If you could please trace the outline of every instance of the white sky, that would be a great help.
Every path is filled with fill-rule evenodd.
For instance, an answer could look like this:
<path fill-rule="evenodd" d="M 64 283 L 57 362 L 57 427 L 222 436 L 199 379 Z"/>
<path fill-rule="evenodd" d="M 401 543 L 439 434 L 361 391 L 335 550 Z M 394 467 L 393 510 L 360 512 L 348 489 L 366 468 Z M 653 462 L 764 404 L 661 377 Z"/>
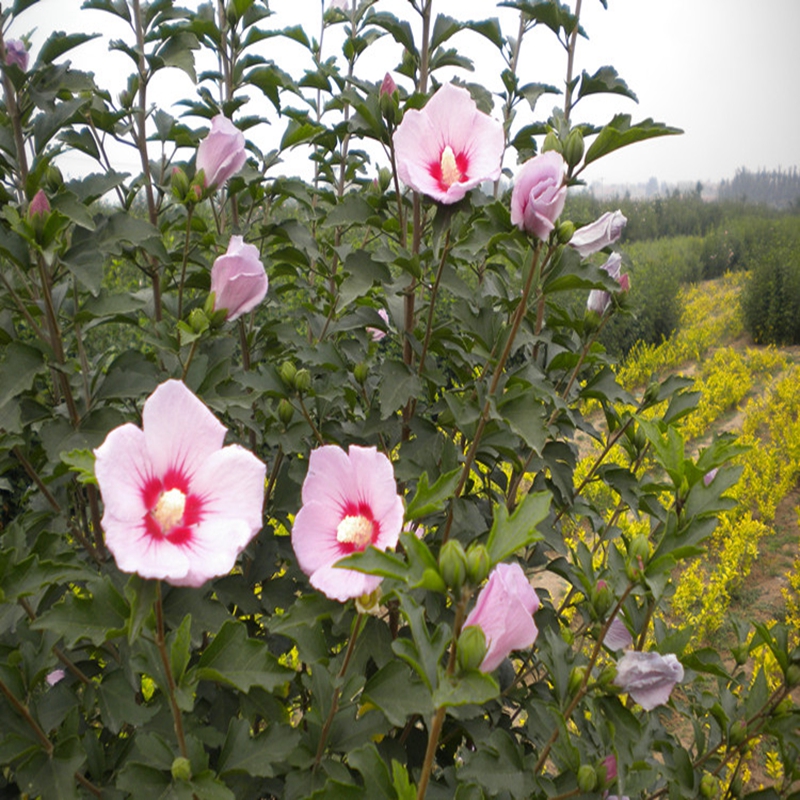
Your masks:
<path fill-rule="evenodd" d="M 800 48 L 796 45 L 800 24 L 800 0 L 764 0 L 756 5 L 752 0 L 609 0 L 607 12 L 598 0 L 584 0 L 581 21 L 590 39 L 579 39 L 575 68 L 593 73 L 601 66 L 611 63 L 640 99 L 638 105 L 623 97 L 588 97 L 579 104 L 572 119 L 602 124 L 618 112 L 630 113 L 635 122 L 648 117 L 685 130 L 684 135 L 639 143 L 601 160 L 583 174 L 591 184 L 645 183 L 651 176 L 666 182 L 698 181 L 709 183 L 732 177 L 737 167 L 776 169 L 800 165 L 800 109 L 793 80 L 800 70 Z M 33 31 L 33 56 L 51 30 L 102 32 L 105 39 L 82 46 L 67 55 L 77 67 L 95 72 L 99 84 L 115 94 L 123 87 L 131 62 L 118 53 L 108 53 L 107 41 L 115 37 L 130 40 L 130 31 L 105 12 L 80 10 L 81 0 L 42 0 L 18 18 L 8 37 Z M 563 86 L 566 55 L 549 32 L 537 28 L 525 38 L 520 68 L 522 79 Z M 474 34 L 464 32 L 450 41 L 476 60 L 476 74 L 461 76 L 498 89 L 502 62 L 496 50 Z M 276 15 L 263 23 L 270 27 L 304 24 L 310 37 L 319 35 L 320 0 L 272 0 L 270 7 Z M 492 0 L 433 0 L 434 12 L 475 20 L 498 15 L 506 31 L 516 31 L 516 11 L 496 7 Z M 301 46 L 272 38 L 264 44 L 263 54 L 297 77 L 309 62 Z M 381 45 L 358 69 L 359 76 L 376 80 L 399 62 L 399 48 Z M 165 105 L 194 91 L 191 82 L 178 70 L 166 70 L 154 98 Z M 413 14 L 407 0 L 380 0 L 376 8 L 402 15 Z M 269 149 L 268 137 L 281 133 L 284 122 L 274 119 L 271 127 L 262 126 L 262 149 Z M 325 55 L 339 54 L 340 33 L 326 32 Z M 541 98 L 536 117 L 541 120 L 560 99 L 550 95 Z M 197 8 L 198 0 L 184 0 L 184 5 Z"/>

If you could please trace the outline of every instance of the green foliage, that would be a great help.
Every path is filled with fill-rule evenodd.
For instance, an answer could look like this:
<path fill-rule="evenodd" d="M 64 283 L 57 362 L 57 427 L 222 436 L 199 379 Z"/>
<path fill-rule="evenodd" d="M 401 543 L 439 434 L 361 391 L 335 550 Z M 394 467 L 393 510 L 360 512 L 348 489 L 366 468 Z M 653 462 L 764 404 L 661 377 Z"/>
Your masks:
<path fill-rule="evenodd" d="M 739 470 L 725 465 L 741 451 L 725 437 L 693 454 L 681 429 L 699 401 L 688 380 L 673 377 L 643 385 L 613 368 L 608 347 L 624 351 L 634 338 L 666 336 L 674 323 L 677 286 L 699 277 L 699 227 L 675 242 L 645 242 L 631 250 L 630 329 L 614 329 L 625 301 L 615 280 L 558 236 L 597 215 L 568 214 L 544 242 L 511 225 L 508 194 L 474 191 L 447 207 L 401 186 L 392 135 L 403 116 L 424 106 L 438 82 L 471 76 L 470 36 L 477 34 L 498 48 L 504 89 L 494 96 L 478 83 L 468 84 L 480 107 L 499 116 L 511 164 L 549 145 L 567 155 L 569 182 L 606 153 L 676 129 L 619 113 L 603 126 L 571 122 L 583 97 L 603 92 L 628 100 L 634 95 L 612 66 L 568 80 L 561 108 L 541 119 L 535 105 L 553 86 L 518 80 L 520 47 L 554 35 L 572 58 L 583 31 L 577 5 L 514 0 L 521 21 L 507 33 L 495 18 L 467 22 L 432 13 L 430 3 L 412 3 L 425 23 L 417 27 L 379 2 L 321 9 L 324 37 L 310 38 L 308 22 L 276 31 L 265 2 L 241 0 L 187 10 L 172 1 L 88 0 L 86 7 L 112 14 L 127 34 L 109 45 L 132 60 L 127 87 L 116 97 L 61 59 L 87 37 L 52 36 L 28 71 L 5 67 L 0 122 L 0 492 L 0 795 L 48 798 L 356 798 L 629 796 L 691 798 L 709 772 L 724 777 L 760 739 L 771 742 L 785 777 L 775 794 L 796 793 L 799 744 L 791 695 L 798 669 L 785 625 L 742 630 L 731 658 L 712 657 L 662 622 L 678 568 L 700 554 L 731 499 Z M 228 442 L 255 453 L 267 466 L 261 530 L 238 556 L 234 568 L 196 588 L 121 572 L 103 536 L 110 527 L 94 454 L 112 430 L 140 424 L 145 398 L 169 379 L 181 379 L 226 426 Z M 391 461 L 407 524 L 395 553 L 365 547 L 337 565 L 381 578 L 380 590 L 341 604 L 315 590 L 299 566 L 289 533 L 302 505 L 310 454 L 322 445 L 373 447 Z M 517 563 L 538 590 L 535 643 L 510 645 L 493 674 L 483 673 L 480 635 L 461 633 L 493 567 Z M 615 618 L 636 636 L 636 645 L 679 656 L 687 673 L 668 714 L 640 709 L 613 681 L 616 653 L 606 639 Z M 234 235 L 257 247 L 271 283 L 266 301 L 232 321 L 215 304 L 209 272 Z M 195 156 L 211 119 L 223 112 L 245 136 L 245 163 L 222 187 L 206 187 Z M 179 117 L 147 105 L 173 68 L 197 82 Z M 393 71 L 402 87 L 387 100 L 360 57 L 368 52 L 402 59 Z M 96 173 L 65 183 L 55 164 L 70 149 L 94 158 Z M 123 142 L 141 161 L 134 175 L 115 170 L 103 148 L 110 137 Z M 656 209 L 657 229 L 677 233 L 691 217 L 670 200 Z M 35 0 L 20 0 L 0 11 L 4 34 L 18 31 Z M 296 149 L 309 155 L 306 179 L 279 177 L 281 160 Z M 586 295 L 591 288 L 615 293 L 608 312 L 586 314 Z M 271 60 L 274 39 L 286 39 L 297 56 L 283 69 Z M 263 152 L 258 127 L 268 121 L 279 131 L 277 151 Z M 779 667 L 778 678 L 746 660 L 766 649 Z M 49 212 L 28 213 L 39 190 L 48 198 Z M 527 605 L 511 621 L 532 629 Z M 617 778 L 602 778 L 611 755 L 617 760 Z M 583 459 L 587 435 L 599 449 Z M 587 399 L 602 410 L 589 418 Z"/>

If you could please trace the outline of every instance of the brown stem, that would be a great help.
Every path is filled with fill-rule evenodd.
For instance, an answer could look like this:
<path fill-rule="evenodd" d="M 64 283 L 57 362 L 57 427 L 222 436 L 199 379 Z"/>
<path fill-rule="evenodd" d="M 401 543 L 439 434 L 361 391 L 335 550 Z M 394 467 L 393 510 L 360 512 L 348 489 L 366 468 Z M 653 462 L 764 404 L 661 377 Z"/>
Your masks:
<path fill-rule="evenodd" d="M 177 703 L 176 692 L 176 686 L 169 655 L 166 648 L 161 587 L 161 583 L 159 579 L 156 583 L 156 598 L 155 607 L 157 627 L 156 634 L 156 643 L 164 669 L 167 681 L 167 685 L 175 732 L 180 752 L 184 758 L 188 758 L 188 751 L 184 734 L 181 711 Z"/>
<path fill-rule="evenodd" d="M 339 684 L 336 688 L 333 697 L 330 711 L 322 729 L 313 767 L 313 771 L 317 770 L 323 756 L 332 724 L 335 716 L 338 710 L 341 693 L 342 684 L 353 653 L 364 615 L 363 613 L 359 613 L 356 618 L 352 632 L 341 668 L 337 676 Z"/>
<path fill-rule="evenodd" d="M 25 720 L 31 728 L 49 756 L 52 756 L 54 748 L 45 733 L 33 717 L 27 707 L 15 697 L 13 693 L 7 685 L 0 678 L 0 690 L 4 694 L 15 709 Z"/>
<path fill-rule="evenodd" d="M 21 181 L 20 192 L 23 197 L 28 174 L 27 160 L 24 148 L 24 138 L 19 110 L 17 102 L 16 91 L 6 71 L 2 71 L 2 79 L 8 113 L 11 120 L 17 156 L 17 164 Z M 0 59 L 3 64 L 7 63 L 5 43 L 0 29 Z"/>
<path fill-rule="evenodd" d="M 417 800 L 422 800 L 425 796 L 432 772 L 436 752 L 444 720 L 446 716 L 446 707 L 442 706 L 436 709 L 429 731 L 426 752 L 420 776 L 417 793 Z M 448 677 L 454 674 L 456 663 L 457 643 L 466 614 L 466 607 L 469 597 L 469 593 L 463 592 L 458 602 L 446 673 Z"/>
<path fill-rule="evenodd" d="M 425 360 L 429 345 L 432 332 L 434 308 L 441 279 L 446 262 L 446 258 L 449 250 L 451 232 L 448 228 L 440 262 L 431 291 L 425 335 L 421 352 L 418 370 L 418 374 L 421 375 L 424 369 Z"/>
<path fill-rule="evenodd" d="M 298 395 L 298 402 L 300 406 L 302 414 L 312 430 L 312 432 L 320 445 L 325 445 L 325 441 L 316 425 L 310 415 L 302 399 L 302 396 Z"/>
<path fill-rule="evenodd" d="M 489 418 L 491 401 L 496 391 L 521 323 L 526 313 L 529 295 L 533 284 L 534 276 L 540 272 L 538 262 L 542 245 L 540 241 L 535 247 L 523 292 L 513 318 L 511 328 L 505 345 L 494 371 L 485 403 L 483 407 L 476 431 L 464 462 L 460 478 L 454 494 L 454 498 L 460 497 L 467 483 L 473 462 L 483 433 Z M 445 524 L 442 545 L 448 540 L 453 519 L 453 506 L 451 502 Z M 545 263 L 550 255 L 549 251 Z"/>
<path fill-rule="evenodd" d="M 572 107 L 572 85 L 574 65 L 574 58 L 576 47 L 579 28 L 579 22 L 582 0 L 576 0 L 575 15 L 575 27 L 570 37 L 568 49 L 567 74 L 565 93 L 564 118 L 568 124 Z"/>
<path fill-rule="evenodd" d="M 149 77 L 145 55 L 145 39 L 140 4 L 140 0 L 132 0 L 133 19 L 132 24 L 135 33 L 138 55 L 139 91 L 138 103 L 139 107 L 134 117 L 133 134 L 134 142 L 139 153 L 143 174 L 149 220 L 152 225 L 158 226 L 158 215 L 153 188 L 147 145 L 146 123 L 147 119 L 147 86 Z M 154 313 L 156 321 L 160 321 L 162 317 L 161 301 L 160 269 L 156 259 L 151 256 L 145 256 L 150 262 L 149 273 L 153 289 Z"/>
<path fill-rule="evenodd" d="M 592 670 L 600 652 L 605 637 L 610 626 L 623 604 L 634 587 L 634 583 L 629 583 L 605 622 L 596 641 L 580 685 L 574 696 L 563 715 L 563 720 L 568 721 L 578 704 L 585 694 Z M 538 773 L 543 768 L 553 744 L 558 740 L 560 728 L 556 727 L 542 751 L 534 769 L 534 773 Z"/>

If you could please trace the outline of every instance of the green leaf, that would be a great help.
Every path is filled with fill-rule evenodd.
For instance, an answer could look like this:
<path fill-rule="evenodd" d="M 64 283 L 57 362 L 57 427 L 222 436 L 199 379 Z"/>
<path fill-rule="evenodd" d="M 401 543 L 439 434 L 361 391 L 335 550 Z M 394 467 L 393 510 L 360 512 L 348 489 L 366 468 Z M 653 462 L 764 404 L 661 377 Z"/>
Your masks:
<path fill-rule="evenodd" d="M 470 753 L 465 753 L 464 765 L 457 773 L 459 780 L 464 782 L 473 780 L 488 790 L 491 796 L 504 792 L 516 798 L 528 797 L 532 796 L 532 769 L 527 767 L 515 739 L 503 729 L 497 729 L 484 741 L 479 749 Z"/>
<path fill-rule="evenodd" d="M 458 676 L 451 676 L 441 675 L 439 684 L 433 694 L 433 703 L 436 708 L 461 706 L 470 704 L 481 705 L 496 697 L 501 689 L 494 678 L 477 670 L 471 670 Z"/>
<path fill-rule="evenodd" d="M 253 737 L 248 721 L 244 719 L 231 719 L 217 767 L 220 775 L 241 772 L 257 777 L 268 778 L 273 777 L 276 773 L 275 765 L 290 758 L 298 745 L 301 737 L 299 730 L 275 723 L 271 724 L 265 732 Z"/>
<path fill-rule="evenodd" d="M 38 630 L 50 630 L 64 637 L 66 647 L 71 648 L 82 639 L 88 639 L 97 646 L 124 633 L 129 610 L 125 601 L 108 578 L 90 581 L 87 588 L 91 591 L 91 595 L 77 594 L 77 590 L 67 592 L 61 600 L 31 623 L 31 627 Z"/>
<path fill-rule="evenodd" d="M 534 451 L 537 455 L 541 455 L 543 449 L 546 444 L 549 430 L 547 424 L 548 414 L 546 409 L 542 403 L 531 397 L 530 392 L 525 392 L 505 402 L 498 408 L 498 412 L 508 424 L 512 431 L 522 438 L 526 445 Z"/>
<path fill-rule="evenodd" d="M 170 647 L 170 661 L 172 671 L 176 684 L 180 684 L 182 678 L 191 655 L 191 615 L 187 614 L 183 619 L 179 627 L 171 637 L 172 641 Z"/>
<path fill-rule="evenodd" d="M 427 472 L 423 472 L 419 478 L 414 496 L 407 504 L 405 518 L 407 522 L 423 517 L 441 510 L 448 499 L 453 496 L 462 468 L 457 468 L 449 472 L 440 475 L 432 486 L 429 486 Z"/>
<path fill-rule="evenodd" d="M 269 692 L 289 680 L 294 675 L 294 671 L 281 665 L 263 642 L 248 637 L 245 624 L 228 620 L 223 626 L 199 660 L 196 671 L 197 677 L 232 686 L 243 692 L 248 692 L 254 685 Z"/>
<path fill-rule="evenodd" d="M 23 392 L 30 390 L 37 374 L 45 368 L 44 356 L 38 349 L 18 341 L 12 341 L 5 348 L 4 358 L 0 368 L 0 407 Z"/>
<path fill-rule="evenodd" d="M 106 728 L 112 733 L 116 735 L 127 725 L 137 726 L 144 725 L 161 709 L 157 703 L 150 705 L 143 705 L 137 697 L 137 691 L 131 686 L 122 669 L 118 669 L 109 674 L 105 674 L 101 683 L 98 688 L 98 706 Z"/>
<path fill-rule="evenodd" d="M 585 70 L 582 74 L 581 82 L 578 94 L 578 99 L 591 94 L 604 93 L 620 94 L 638 102 L 636 95 L 618 75 L 617 70 L 611 66 L 603 66 L 591 77 Z"/>
<path fill-rule="evenodd" d="M 77 737 L 72 737 L 57 744 L 51 756 L 40 750 L 17 767 L 16 776 L 19 789 L 26 795 L 45 798 L 49 800 L 80 800 L 82 795 L 78 793 L 77 786 L 74 776 L 85 761 L 84 751 Z"/>
<path fill-rule="evenodd" d="M 618 149 L 636 142 L 666 135 L 674 135 L 684 133 L 681 129 L 671 127 L 655 122 L 650 118 L 631 126 L 631 116 L 626 114 L 615 115 L 610 123 L 603 127 L 586 152 L 584 162 L 585 166 Z"/>
<path fill-rule="evenodd" d="M 391 763 L 392 769 L 392 773 L 393 787 L 396 793 L 398 800 L 415 800 L 417 793 L 416 787 L 410 781 L 406 767 L 393 758 Z"/>
<path fill-rule="evenodd" d="M 372 675 L 364 687 L 362 695 L 362 702 L 374 705 L 384 715 L 391 725 L 398 727 L 404 726 L 408 718 L 417 713 L 425 715 L 432 713 L 434 709 L 430 691 L 407 665 L 398 660 L 392 660 Z"/>
<path fill-rule="evenodd" d="M 405 406 L 409 399 L 417 397 L 421 390 L 420 382 L 416 373 L 411 370 L 409 366 L 401 361 L 386 360 L 381 367 L 380 399 L 381 417 L 387 419 L 392 416 Z"/>
<path fill-rule="evenodd" d="M 393 579 L 405 582 L 408 578 L 409 570 L 408 565 L 400 558 L 387 552 L 382 551 L 371 546 L 362 552 L 356 552 L 336 562 L 336 566 L 349 568 L 364 573 Z"/>
<path fill-rule="evenodd" d="M 69 466 L 70 470 L 76 473 L 78 481 L 82 484 L 90 484 L 97 485 L 94 470 L 95 457 L 92 451 L 85 449 L 74 449 L 68 452 L 62 452 L 60 455 L 61 461 Z"/>
<path fill-rule="evenodd" d="M 63 54 L 76 47 L 97 37 L 101 34 L 89 34 L 81 33 L 67 34 L 62 31 L 55 31 L 48 38 L 42 46 L 37 57 L 36 65 L 39 66 L 50 64 Z"/>
<path fill-rule="evenodd" d="M 431 50 L 437 47 L 457 33 L 462 29 L 463 24 L 452 18 L 443 14 L 438 14 L 434 22 L 430 46 Z"/>
<path fill-rule="evenodd" d="M 536 526 L 546 518 L 549 511 L 551 496 L 549 492 L 527 493 L 512 515 L 508 517 L 508 510 L 504 504 L 495 504 L 494 509 L 494 521 L 487 542 L 487 546 L 492 564 L 499 563 L 520 549 L 542 539 L 542 535 L 536 530 Z"/>
<path fill-rule="evenodd" d="M 387 764 L 373 743 L 369 743 L 360 748 L 350 751 L 347 757 L 348 766 L 357 770 L 363 776 L 366 797 L 375 798 L 393 798 L 394 794 L 391 777 Z"/>

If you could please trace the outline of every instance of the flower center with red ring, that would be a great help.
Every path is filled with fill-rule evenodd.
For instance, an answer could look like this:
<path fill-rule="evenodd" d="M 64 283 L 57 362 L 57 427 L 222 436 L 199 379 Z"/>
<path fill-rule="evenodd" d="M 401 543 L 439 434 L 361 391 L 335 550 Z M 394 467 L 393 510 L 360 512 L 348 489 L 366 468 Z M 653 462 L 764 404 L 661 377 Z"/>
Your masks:
<path fill-rule="evenodd" d="M 462 180 L 463 175 L 457 163 L 456 157 L 451 147 L 448 144 L 442 151 L 440 163 L 441 167 L 441 183 L 448 187 Z"/>
<path fill-rule="evenodd" d="M 337 526 L 337 539 L 340 543 L 352 545 L 355 550 L 362 550 L 372 543 L 374 531 L 374 524 L 370 519 L 362 515 L 346 515 Z"/>
<path fill-rule="evenodd" d="M 154 518 L 161 528 L 162 532 L 166 535 L 174 528 L 182 524 L 186 505 L 186 496 L 180 489 L 174 488 L 161 494 L 152 512 Z"/>

